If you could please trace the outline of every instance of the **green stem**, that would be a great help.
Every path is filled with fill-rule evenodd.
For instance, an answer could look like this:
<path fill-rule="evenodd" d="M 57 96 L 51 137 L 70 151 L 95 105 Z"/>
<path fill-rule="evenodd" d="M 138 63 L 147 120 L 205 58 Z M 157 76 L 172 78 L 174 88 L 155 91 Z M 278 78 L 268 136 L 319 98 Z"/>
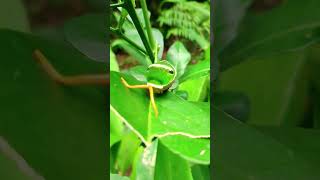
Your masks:
<path fill-rule="evenodd" d="M 124 2 L 124 6 L 123 6 L 128 12 L 136 28 L 143 43 L 145 47 L 146 51 L 152 62 L 155 62 L 155 58 L 150 44 L 146 36 L 141 24 L 137 15 L 135 9 L 131 0 L 125 0 Z"/>
<path fill-rule="evenodd" d="M 111 9 L 112 8 L 119 7 L 121 7 L 125 4 L 122 2 L 118 2 L 120 3 L 110 4 Z"/>
<path fill-rule="evenodd" d="M 123 8 L 122 7 L 121 16 L 117 27 L 118 27 L 120 30 L 123 25 L 125 21 L 128 14 L 128 12 Z"/>
<path fill-rule="evenodd" d="M 146 51 L 133 41 L 127 37 L 121 32 L 120 33 L 120 29 L 115 29 L 111 27 L 110 30 L 112 32 L 117 35 L 124 40 L 133 46 L 138 50 L 142 51 L 145 55 L 146 53 Z"/>
<path fill-rule="evenodd" d="M 140 0 L 140 2 L 143 13 L 145 23 L 148 36 L 149 41 L 151 45 L 151 47 L 154 53 L 156 50 L 156 46 L 155 41 L 153 36 L 152 31 L 150 20 L 148 16 L 148 11 L 146 3 L 146 0 Z M 155 57 L 156 59 L 158 58 L 156 57 Z"/>

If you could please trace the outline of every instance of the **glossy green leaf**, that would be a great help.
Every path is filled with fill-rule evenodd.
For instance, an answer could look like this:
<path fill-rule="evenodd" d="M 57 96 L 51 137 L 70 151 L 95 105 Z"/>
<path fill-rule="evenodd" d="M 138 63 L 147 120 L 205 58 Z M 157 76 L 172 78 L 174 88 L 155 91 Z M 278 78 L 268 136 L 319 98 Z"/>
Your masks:
<path fill-rule="evenodd" d="M 123 125 L 118 119 L 118 118 L 113 111 L 110 111 L 110 147 L 116 143 L 116 142 L 120 141 L 123 133 Z"/>
<path fill-rule="evenodd" d="M 130 29 L 134 28 L 134 23 L 133 25 L 132 21 L 128 20 L 131 18 L 127 15 L 127 17 L 124 21 L 122 25 L 122 30 Z M 120 10 L 118 11 L 120 12 L 113 12 L 113 15 L 118 23 L 119 23 L 122 11 L 122 8 L 120 7 L 116 9 Z M 126 12 L 128 11 L 124 12 L 124 14 L 128 13 Z"/>
<path fill-rule="evenodd" d="M 188 93 L 188 100 L 191 101 L 204 101 L 207 96 L 208 92 L 209 81 L 209 76 L 205 76 L 197 79 L 190 79 L 184 82 L 179 85 L 179 90 L 187 91 Z"/>
<path fill-rule="evenodd" d="M 116 57 L 112 50 L 110 48 L 110 71 L 115 71 L 119 72 L 119 67 L 117 62 Z"/>
<path fill-rule="evenodd" d="M 5 28 L 13 30 L 25 32 L 29 32 L 30 30 L 29 23 L 26 10 L 22 1 L 20 0 L 2 0 L 0 3 L 0 29 Z"/>
<path fill-rule="evenodd" d="M 134 160 L 132 166 L 132 170 L 130 175 L 130 179 L 133 180 L 136 178 L 137 173 L 140 173 L 137 171 L 137 167 L 141 165 L 139 164 L 141 161 L 140 162 L 142 154 L 144 150 L 144 148 L 142 145 L 141 148 L 140 146 L 136 152 Z M 144 172 L 146 171 L 142 171 L 142 173 Z"/>
<path fill-rule="evenodd" d="M 221 60 L 221 68 L 223 71 L 232 66 L 246 60 L 250 57 L 259 57 L 271 54 L 272 53 L 277 53 L 285 51 L 295 51 L 306 47 L 320 38 L 320 33 L 319 29 L 320 25 L 320 17 L 319 10 L 320 2 L 317 0 L 309 0 L 305 1 L 295 0 L 281 2 L 280 5 L 266 12 L 258 13 L 249 13 L 245 18 L 238 36 L 222 53 L 219 57 Z M 255 58 L 249 60 L 257 60 Z"/>
<path fill-rule="evenodd" d="M 142 84 L 130 76 L 113 72 L 110 73 L 110 94 L 112 94 L 110 101 L 111 110 L 116 112 L 116 113 L 126 125 L 134 131 L 144 143 L 148 144 L 153 137 L 158 136 L 164 136 L 180 134 L 190 137 L 209 137 L 210 132 L 210 128 L 208 125 L 210 121 L 209 103 L 204 108 L 189 102 L 171 93 L 167 93 L 160 96 L 155 97 L 160 116 L 156 119 L 153 114 L 153 110 L 150 105 L 150 101 L 145 89 L 128 89 L 121 83 L 120 76 L 121 76 L 130 84 Z"/>
<path fill-rule="evenodd" d="M 145 48 L 137 31 L 134 27 L 133 21 L 132 20 L 130 16 L 127 16 L 127 21 L 124 22 L 129 22 L 131 25 L 131 27 L 127 26 L 124 26 L 123 29 L 125 31 L 125 35 L 134 42 L 144 49 L 146 49 Z M 162 34 L 161 31 L 158 30 L 160 29 L 152 28 L 152 33 L 156 42 L 159 47 L 158 55 L 158 59 L 161 59 L 162 57 L 163 52 L 164 48 L 164 39 Z M 143 29 L 147 28 L 146 27 L 142 9 L 141 8 L 137 8 L 135 9 L 139 20 Z M 125 49 L 129 50 L 134 48 L 133 47 L 133 46 L 128 44 L 127 43 Z M 150 13 L 147 9 L 147 15 L 149 19 L 150 17 Z M 152 62 L 147 62 L 147 65 L 151 63 Z M 120 44 L 123 45 L 124 41 Z M 134 54 L 132 50 L 131 54 Z M 146 30 L 145 33 L 147 33 Z M 120 41 L 122 41 L 121 38 Z M 144 64 L 146 63 L 141 63 Z"/>
<path fill-rule="evenodd" d="M 208 48 L 204 50 L 204 55 L 203 59 L 197 62 L 197 64 L 193 65 L 188 65 L 186 69 L 184 74 L 180 77 L 179 82 L 181 83 L 185 81 L 185 80 L 199 78 L 210 75 L 210 65 L 211 59 L 210 52 L 210 48 Z M 216 58 L 213 62 L 213 70 L 214 74 L 215 74 L 217 73 L 216 68 L 217 68 L 216 63 L 217 63 Z M 214 75 L 213 77 L 215 80 L 215 75 Z"/>
<path fill-rule="evenodd" d="M 110 174 L 110 180 L 130 180 L 130 178 L 129 177 L 121 176 L 117 174 Z"/>
<path fill-rule="evenodd" d="M 129 131 L 122 137 L 120 145 L 117 156 L 117 166 L 119 170 L 120 173 L 125 174 L 132 164 L 137 150 L 140 145 L 141 142 L 139 138 L 131 131 Z"/>
<path fill-rule="evenodd" d="M 132 179 L 148 179 L 146 180 L 155 179 L 163 179 L 163 177 L 170 179 L 176 179 L 180 178 L 187 179 L 191 179 L 191 170 L 187 161 L 182 158 L 178 153 L 171 151 L 171 147 L 166 146 L 168 145 L 175 144 L 180 140 L 185 143 L 187 139 L 197 141 L 197 139 L 183 138 L 183 135 L 178 139 L 174 138 L 178 136 L 169 136 L 162 138 L 158 143 L 158 140 L 155 141 L 141 153 L 138 153 L 138 160 L 134 163 L 133 174 Z M 192 149 L 192 145 L 188 147 L 184 146 L 179 150 L 183 149 L 188 151 L 187 147 Z M 211 147 L 208 143 L 207 147 Z M 194 146 L 199 144 L 193 144 Z M 157 144 L 157 150 L 156 147 L 156 142 Z"/>
<path fill-rule="evenodd" d="M 148 136 L 148 121 L 149 103 L 149 99 L 147 98 L 145 90 L 135 89 L 126 89 L 122 83 L 121 84 L 120 74 L 115 72 L 110 72 L 110 95 L 111 93 L 110 102 L 110 111 L 112 111 L 124 122 L 126 122 L 126 125 L 133 129 L 142 141 L 145 142 Z M 123 76 L 128 83 L 133 84 L 133 82 L 138 83 L 135 79 L 129 76 Z"/>
<path fill-rule="evenodd" d="M 308 84 L 306 80 L 306 74 L 305 70 L 306 60 L 303 53 L 294 52 L 290 53 L 285 53 L 274 56 L 268 56 L 263 58 L 259 58 L 247 61 L 227 71 L 223 72 L 220 76 L 220 90 L 225 91 L 237 91 L 243 93 L 249 97 L 250 105 L 250 114 L 247 123 L 262 125 L 282 125 L 295 126 L 300 124 L 303 116 L 304 111 L 303 109 L 307 94 Z"/>
<path fill-rule="evenodd" d="M 179 96 L 180 97 L 183 99 L 188 100 L 188 92 L 186 91 L 177 90 L 176 92 L 175 90 L 175 95 Z"/>
<path fill-rule="evenodd" d="M 142 150 L 141 148 L 140 150 L 140 154 L 138 151 L 137 156 L 135 163 L 133 167 L 133 174 L 131 177 L 131 179 L 136 180 L 153 180 L 155 175 L 155 169 L 157 157 L 158 145 L 159 145 L 158 140 L 154 140 L 151 145 Z"/>
<path fill-rule="evenodd" d="M 183 74 L 179 80 L 180 84 L 181 83 L 189 79 L 194 79 L 199 78 L 210 75 L 210 60 L 203 60 L 205 61 L 201 61 L 194 65 L 190 65 L 186 67 L 185 73 Z"/>
<path fill-rule="evenodd" d="M 164 47 L 164 43 L 163 36 L 159 29 L 153 28 L 152 29 L 152 33 L 154 37 L 155 40 L 159 46 L 158 57 L 160 60 L 161 58 L 163 53 Z M 125 31 L 125 35 L 130 39 L 136 43 L 141 47 L 144 49 L 145 49 L 142 42 L 140 37 L 136 29 L 128 29 L 126 30 Z"/>
<path fill-rule="evenodd" d="M 0 133 L 7 141 L 28 163 L 34 170 L 47 179 L 105 179 L 106 168 L 107 164 L 106 159 L 108 155 L 106 152 L 107 145 L 106 134 L 106 120 L 107 116 L 105 106 L 107 96 L 105 87 L 65 87 L 51 80 L 32 57 L 32 53 L 35 48 L 40 48 L 43 52 L 57 69 L 64 74 L 97 73 L 101 73 L 105 72 L 105 68 L 103 64 L 91 60 L 85 57 L 69 46 L 67 45 L 49 41 L 26 34 L 3 30 L 0 30 L 0 50 L 3 61 L 0 62 L 0 80 L 2 84 L 0 91 L 0 106 L 2 110 L 0 121 Z"/>
<path fill-rule="evenodd" d="M 214 159 L 213 178 L 216 179 L 226 180 L 233 179 L 241 180 L 256 179 L 262 180 L 279 179 L 299 180 L 304 179 L 316 180 L 320 175 L 320 171 L 292 149 L 271 137 L 267 136 L 256 129 L 245 124 L 235 119 L 221 111 L 215 108 L 213 110 L 213 119 L 217 119 L 213 123 L 215 135 L 214 142 Z"/>
<path fill-rule="evenodd" d="M 176 134 L 181 134 L 193 138 L 206 137 L 210 137 L 210 127 L 208 126 L 210 123 L 210 103 L 197 104 L 199 103 L 192 103 L 181 98 L 171 93 L 167 93 L 157 100 L 157 104 L 159 108 L 159 119 L 152 119 L 152 126 L 151 133 L 158 136 L 162 136 Z"/>
<path fill-rule="evenodd" d="M 141 8 L 137 8 L 135 9 L 139 20 L 143 28 L 144 28 L 146 27 L 144 19 L 143 12 Z M 128 16 L 129 23 L 130 22 L 133 26 L 133 22 L 130 16 Z M 147 11 L 148 18 L 150 18 L 150 14 L 151 15 L 149 11 Z"/>
<path fill-rule="evenodd" d="M 127 70 L 122 71 L 127 74 L 132 76 L 139 81 L 144 83 L 148 83 L 147 82 L 146 76 L 147 68 L 146 66 L 138 65 L 140 66 L 136 66 L 129 69 Z"/>
<path fill-rule="evenodd" d="M 177 77 L 175 78 L 179 79 L 184 73 L 187 66 L 191 59 L 191 55 L 185 47 L 182 42 L 178 41 L 177 41 L 171 45 L 167 53 L 166 60 L 167 60 L 175 67 L 177 72 Z"/>
<path fill-rule="evenodd" d="M 165 176 L 168 179 L 175 179 L 192 180 L 191 168 L 189 166 L 188 162 L 180 157 L 176 155 L 169 150 L 160 142 L 159 141 L 158 147 L 156 160 L 155 175 L 155 180 L 163 180 Z"/>
<path fill-rule="evenodd" d="M 142 65 L 147 66 L 151 63 L 147 60 L 145 59 L 148 57 L 141 52 L 136 50 L 136 48 L 124 40 L 122 39 L 115 39 L 117 40 L 113 41 L 111 45 L 113 49 L 117 48 L 117 49 L 119 48 L 126 52 L 127 53 L 133 58 L 141 64 Z"/>
<path fill-rule="evenodd" d="M 209 138 L 205 138 L 201 139 L 202 138 L 196 138 L 196 139 L 178 135 L 176 136 L 168 136 L 160 138 L 160 140 L 169 150 L 190 162 L 198 164 L 203 164 L 207 165 L 210 164 L 210 140 Z"/>
<path fill-rule="evenodd" d="M 64 32 L 66 40 L 69 42 L 77 49 L 85 55 L 94 60 L 103 62 L 107 62 L 106 55 L 108 50 L 106 44 L 107 30 L 105 14 L 88 14 L 74 18 L 67 22 L 64 26 Z"/>

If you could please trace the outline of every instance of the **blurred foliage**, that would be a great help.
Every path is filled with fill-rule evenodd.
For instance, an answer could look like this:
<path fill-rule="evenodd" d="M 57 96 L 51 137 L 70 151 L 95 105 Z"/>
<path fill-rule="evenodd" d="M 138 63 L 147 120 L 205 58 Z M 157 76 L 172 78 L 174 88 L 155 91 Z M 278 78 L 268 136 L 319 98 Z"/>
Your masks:
<path fill-rule="evenodd" d="M 208 37 L 210 33 L 210 6 L 209 1 L 202 2 L 181 0 L 166 0 L 161 2 L 160 6 L 161 8 L 160 15 L 158 19 L 161 27 L 166 26 L 170 26 L 166 34 L 167 39 L 173 36 L 183 37 L 189 40 L 196 42 L 202 49 L 206 49 L 209 45 L 209 41 Z M 174 3 L 171 7 L 166 5 Z"/>
<path fill-rule="evenodd" d="M 32 57 L 33 50 L 40 49 L 61 74 L 105 73 L 107 64 L 96 61 L 97 56 L 90 56 L 91 48 L 77 50 L 75 45 L 84 40 L 88 42 L 97 43 L 106 42 L 102 37 L 94 39 L 97 32 L 106 31 L 98 25 L 93 29 L 85 29 L 88 31 L 81 31 L 83 27 L 77 26 L 78 18 L 64 23 L 76 14 L 80 15 L 93 9 L 89 7 L 82 11 L 76 11 L 73 5 L 64 6 L 72 1 L 62 1 L 30 0 L 26 1 L 6 0 L 0 2 L 0 40 L 0 51 L 1 55 L 0 70 L 1 87 L 0 104 L 1 113 L 0 124 L 0 179 L 10 180 L 27 179 L 105 179 L 107 164 L 107 141 L 106 120 L 107 116 L 106 109 L 106 87 L 66 87 L 51 80 Z M 76 36 L 66 39 L 68 33 L 63 31 L 64 27 L 68 31 L 79 32 Z M 95 17 L 85 16 L 82 23 L 95 22 Z M 105 43 L 101 49 L 95 48 L 94 52 L 105 52 Z M 63 26 L 68 24 L 68 28 Z M 45 26 L 45 31 L 41 29 Z"/>
<path fill-rule="evenodd" d="M 30 26 L 28 20 L 27 13 L 22 1 L 18 0 L 2 0 L 0 4 L 0 28 L 6 28 L 24 32 L 29 32 L 30 30 Z M 10 13 L 14 12 L 14 15 Z"/>
<path fill-rule="evenodd" d="M 218 109 L 214 111 L 214 150 L 215 167 L 213 173 L 215 179 L 292 179 L 320 179 L 319 167 L 320 159 L 319 143 L 317 143 L 319 122 L 319 68 L 320 48 L 319 44 L 320 14 L 319 10 L 320 2 L 316 0 L 308 0 L 304 1 L 294 0 L 287 1 L 277 0 L 268 1 L 264 0 L 215 0 L 214 24 L 215 38 L 214 50 L 219 66 L 217 79 L 214 83 L 214 106 Z"/>

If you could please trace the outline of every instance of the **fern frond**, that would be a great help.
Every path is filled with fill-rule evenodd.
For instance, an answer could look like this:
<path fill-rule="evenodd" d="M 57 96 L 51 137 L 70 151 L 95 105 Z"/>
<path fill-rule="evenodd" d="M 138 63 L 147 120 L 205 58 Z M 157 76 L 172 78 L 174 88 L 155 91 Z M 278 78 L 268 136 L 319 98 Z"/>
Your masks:
<path fill-rule="evenodd" d="M 202 3 L 194 1 L 169 1 L 175 4 L 171 8 L 162 10 L 160 15 L 158 21 L 161 27 L 166 25 L 171 28 L 168 30 L 166 38 L 173 36 L 178 36 L 183 37 L 191 41 L 196 41 L 202 48 L 209 42 L 210 26 L 210 5 L 207 1 Z"/>

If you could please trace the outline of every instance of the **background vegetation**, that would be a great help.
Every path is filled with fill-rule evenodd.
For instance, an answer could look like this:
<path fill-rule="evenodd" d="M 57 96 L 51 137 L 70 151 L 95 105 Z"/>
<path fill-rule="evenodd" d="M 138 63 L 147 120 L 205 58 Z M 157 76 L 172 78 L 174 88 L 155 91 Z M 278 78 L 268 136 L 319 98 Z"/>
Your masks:
<path fill-rule="evenodd" d="M 239 180 L 256 179 L 262 180 L 275 179 L 319 179 L 320 145 L 318 141 L 320 136 L 319 125 L 319 57 L 319 28 L 320 24 L 319 1 L 315 0 L 300 1 L 296 0 L 274 0 L 270 1 L 264 0 L 257 1 L 245 0 L 217 0 L 215 6 L 215 20 L 214 24 L 215 34 L 214 51 L 219 63 L 218 68 L 219 73 L 214 83 L 214 106 L 213 115 L 214 150 L 213 173 L 214 179 L 235 179 Z"/>
<path fill-rule="evenodd" d="M 103 5 L 99 4 L 100 1 L 57 1 L 37 0 L 32 1 L 4 0 L 0 2 L 0 55 L 0 78 L 1 82 L 0 97 L 0 179 L 10 180 L 43 179 L 107 179 L 107 133 L 106 128 L 107 110 L 107 87 L 66 87 L 52 81 L 34 60 L 31 55 L 35 48 L 39 48 L 62 74 L 105 73 L 106 72 L 105 11 Z"/>

